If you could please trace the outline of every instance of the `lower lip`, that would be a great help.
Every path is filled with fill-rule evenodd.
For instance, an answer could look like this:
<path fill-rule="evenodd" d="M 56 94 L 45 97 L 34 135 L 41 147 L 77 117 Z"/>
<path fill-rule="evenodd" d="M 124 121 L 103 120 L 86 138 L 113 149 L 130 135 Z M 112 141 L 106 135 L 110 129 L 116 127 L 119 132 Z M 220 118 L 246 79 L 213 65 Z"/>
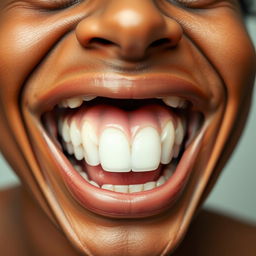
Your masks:
<path fill-rule="evenodd" d="M 61 175 L 67 188 L 70 192 L 75 200 L 81 204 L 86 209 L 97 214 L 114 218 L 130 218 L 147 217 L 159 214 L 170 208 L 173 204 L 180 196 L 187 182 L 196 159 L 198 152 L 201 136 L 198 136 L 194 142 L 185 150 L 174 173 L 163 185 L 152 190 L 134 193 L 121 193 L 110 191 L 93 186 L 83 179 L 77 171 L 73 167 L 66 157 L 64 157 L 62 152 L 60 151 L 48 140 L 51 151 L 55 155 L 57 159 L 61 159 L 60 164 Z"/>

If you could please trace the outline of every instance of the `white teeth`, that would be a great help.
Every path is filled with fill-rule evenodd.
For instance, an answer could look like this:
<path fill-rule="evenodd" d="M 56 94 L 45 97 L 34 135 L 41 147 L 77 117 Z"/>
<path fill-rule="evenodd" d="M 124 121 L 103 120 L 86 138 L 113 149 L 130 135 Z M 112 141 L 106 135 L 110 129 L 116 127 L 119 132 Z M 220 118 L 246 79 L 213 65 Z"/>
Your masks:
<path fill-rule="evenodd" d="M 115 192 L 128 193 L 128 185 L 114 185 L 114 190 Z"/>
<path fill-rule="evenodd" d="M 80 107 L 82 105 L 83 101 L 89 101 L 94 99 L 98 96 L 77 96 L 79 97 L 74 97 L 62 100 L 58 105 L 59 107 L 64 108 L 71 108 L 71 109 Z"/>
<path fill-rule="evenodd" d="M 184 138 L 184 131 L 182 123 L 180 119 L 178 119 L 177 122 L 177 126 L 175 134 L 175 144 L 180 145 L 181 145 L 182 142 Z"/>
<path fill-rule="evenodd" d="M 69 142 L 71 141 L 70 136 L 70 134 L 68 122 L 66 117 L 63 122 L 62 130 L 61 132 L 63 140 L 68 143 Z"/>
<path fill-rule="evenodd" d="M 72 98 L 66 99 L 66 102 L 69 108 L 76 108 L 82 105 L 83 101 L 83 98 L 81 97 L 74 97 Z"/>
<path fill-rule="evenodd" d="M 82 133 L 81 131 L 82 137 L 82 142 L 84 150 L 84 156 L 87 163 L 92 166 L 96 166 L 99 165 L 100 161 L 99 162 L 98 146 L 97 137 L 95 132 L 93 128 L 89 123 L 90 122 L 85 121 L 82 126 Z"/>
<path fill-rule="evenodd" d="M 91 180 L 89 183 L 96 187 L 100 187 L 97 183 Z"/>
<path fill-rule="evenodd" d="M 133 193 L 151 190 L 158 187 L 162 185 L 172 176 L 176 166 L 172 164 L 167 167 L 164 171 L 164 176 L 160 176 L 160 177 L 157 181 L 153 181 L 147 182 L 143 184 L 120 185 L 106 184 L 104 184 L 101 186 L 94 181 L 89 179 L 87 173 L 83 172 L 82 167 L 75 164 L 73 164 L 75 168 L 84 179 L 91 184 L 96 187 L 107 190 L 122 193 Z"/>
<path fill-rule="evenodd" d="M 148 182 L 144 184 L 144 191 L 150 190 L 156 187 L 156 182 L 152 181 L 150 182 Z"/>
<path fill-rule="evenodd" d="M 79 146 L 82 142 L 81 136 L 80 134 L 80 130 L 78 128 L 75 120 L 73 120 L 71 121 L 70 130 L 70 135 L 71 141 L 74 147 Z"/>
<path fill-rule="evenodd" d="M 132 193 L 139 192 L 143 191 L 143 184 L 135 184 L 133 185 L 129 185 L 129 192 Z"/>
<path fill-rule="evenodd" d="M 185 100 L 180 98 L 181 97 L 173 96 L 170 96 L 162 98 L 163 102 L 167 105 L 174 108 L 182 108 L 186 106 L 186 102 Z"/>
<path fill-rule="evenodd" d="M 162 146 L 161 163 L 164 164 L 168 164 L 172 160 L 173 154 L 173 148 L 175 137 L 175 131 L 173 123 L 170 121 L 169 121 L 164 128 L 161 137 Z"/>
<path fill-rule="evenodd" d="M 130 148 L 128 140 L 125 135 L 121 130 L 114 128 L 106 128 L 102 133 L 99 142 L 99 154 L 100 160 L 102 167 L 105 171 L 116 172 L 126 172 L 130 171 L 131 167 L 130 162 Z"/>
<path fill-rule="evenodd" d="M 83 96 L 83 100 L 85 101 L 89 101 L 94 99 L 98 96 Z"/>
<path fill-rule="evenodd" d="M 87 181 L 89 181 L 89 179 L 87 173 L 83 172 L 79 174 Z"/>
<path fill-rule="evenodd" d="M 110 184 L 104 184 L 104 186 L 103 184 L 101 188 L 104 189 L 112 191 L 114 190 L 114 185 Z"/>
<path fill-rule="evenodd" d="M 79 146 L 75 146 L 74 149 L 74 154 L 77 160 L 82 160 L 84 157 L 84 151 L 82 146 L 81 145 Z"/>
<path fill-rule="evenodd" d="M 161 156 L 161 148 L 160 137 L 158 133 L 154 128 L 150 127 L 146 127 L 146 128 L 141 129 L 136 135 L 133 141 L 132 146 L 131 162 L 132 168 L 133 171 L 138 172 L 149 171 L 157 169 L 159 165 Z"/>
<path fill-rule="evenodd" d="M 75 119 L 71 120 L 69 127 L 68 118 L 65 118 L 59 121 L 58 128 L 64 141 L 64 147 L 71 156 L 73 153 L 78 161 L 84 159 L 89 165 L 94 166 L 101 164 L 103 169 L 110 172 L 127 172 L 131 171 L 138 172 L 143 172 L 156 170 L 159 166 L 160 162 L 163 164 L 169 164 L 174 156 L 176 158 L 179 154 L 180 146 L 184 138 L 184 130 L 181 120 L 177 119 L 177 127 L 175 132 L 173 121 L 169 120 L 163 129 L 160 137 L 158 131 L 152 127 L 146 127 L 138 131 L 131 143 L 122 130 L 115 128 L 106 128 L 103 130 L 99 139 L 93 126 L 88 121 L 84 121 L 79 129 Z"/>
<path fill-rule="evenodd" d="M 163 185 L 164 184 L 166 180 L 164 176 L 162 176 L 157 180 L 156 185 L 157 187 Z"/>

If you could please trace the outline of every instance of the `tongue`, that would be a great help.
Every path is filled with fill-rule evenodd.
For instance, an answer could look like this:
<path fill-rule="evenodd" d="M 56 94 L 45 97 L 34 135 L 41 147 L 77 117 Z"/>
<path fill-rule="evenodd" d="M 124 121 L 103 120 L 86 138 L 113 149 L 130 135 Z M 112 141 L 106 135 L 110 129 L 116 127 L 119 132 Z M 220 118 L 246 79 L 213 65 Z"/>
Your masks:
<path fill-rule="evenodd" d="M 100 165 L 96 166 L 91 166 L 87 164 L 84 161 L 84 164 L 83 169 L 87 172 L 89 179 L 95 181 L 98 185 L 102 186 L 104 184 L 123 185 L 142 184 L 151 181 L 155 181 L 160 177 L 161 173 L 161 166 L 157 169 L 153 171 L 145 172 L 130 172 L 124 173 L 108 172 L 104 171 Z"/>

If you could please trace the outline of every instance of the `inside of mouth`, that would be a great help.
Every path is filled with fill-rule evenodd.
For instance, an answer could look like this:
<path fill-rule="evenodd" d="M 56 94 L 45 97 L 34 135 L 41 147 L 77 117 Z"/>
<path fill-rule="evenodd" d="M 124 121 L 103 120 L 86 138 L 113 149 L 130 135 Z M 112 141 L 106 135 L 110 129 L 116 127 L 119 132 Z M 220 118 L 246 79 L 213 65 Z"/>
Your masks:
<path fill-rule="evenodd" d="M 193 112 L 188 104 L 186 108 L 175 108 L 168 106 L 158 99 L 140 99 L 136 100 L 120 99 L 99 98 L 84 101 L 80 106 L 71 109 L 62 105 L 56 106 L 54 110 L 43 115 L 43 124 L 54 142 L 60 147 L 75 169 L 85 181 L 96 187 L 121 193 L 132 193 L 141 192 L 158 188 L 164 184 L 171 178 L 174 173 L 187 144 L 194 138 L 202 122 L 202 117 L 199 113 Z"/>

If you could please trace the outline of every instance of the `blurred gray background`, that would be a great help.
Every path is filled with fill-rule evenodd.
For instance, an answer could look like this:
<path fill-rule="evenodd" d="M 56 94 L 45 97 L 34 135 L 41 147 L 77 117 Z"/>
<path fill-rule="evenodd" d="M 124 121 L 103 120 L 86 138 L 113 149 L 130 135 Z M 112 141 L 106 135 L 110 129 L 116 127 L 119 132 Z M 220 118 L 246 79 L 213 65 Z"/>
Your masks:
<path fill-rule="evenodd" d="M 247 125 L 244 133 L 237 148 L 218 181 L 217 184 L 206 202 L 204 207 L 214 209 L 245 220 L 247 221 L 256 223 L 256 89 L 254 92 L 254 101 Z M 12 185 L 17 184 L 18 180 L 12 172 L 3 158 L 0 153 L 0 189 Z M 256 18 L 252 18 L 248 20 L 248 27 L 256 46 Z"/>

